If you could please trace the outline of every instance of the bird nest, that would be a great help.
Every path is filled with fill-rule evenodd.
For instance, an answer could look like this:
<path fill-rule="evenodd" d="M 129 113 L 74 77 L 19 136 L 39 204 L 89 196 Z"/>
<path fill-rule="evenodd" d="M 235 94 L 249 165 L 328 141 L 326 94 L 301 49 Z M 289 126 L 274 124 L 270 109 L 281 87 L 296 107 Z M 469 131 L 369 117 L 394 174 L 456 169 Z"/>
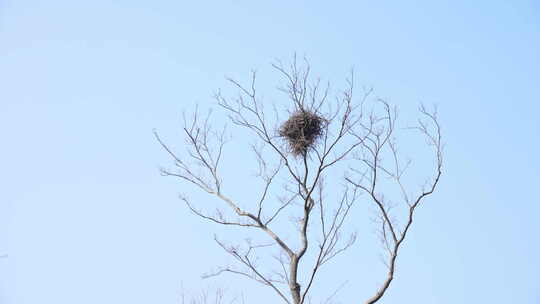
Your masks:
<path fill-rule="evenodd" d="M 293 113 L 292 114 L 289 119 L 282 124 L 279 130 L 279 135 L 285 138 L 288 143 L 292 153 L 296 156 L 306 154 L 308 150 L 314 146 L 317 140 L 323 133 L 324 126 L 328 122 L 324 118 L 310 111 L 301 109 Z"/>

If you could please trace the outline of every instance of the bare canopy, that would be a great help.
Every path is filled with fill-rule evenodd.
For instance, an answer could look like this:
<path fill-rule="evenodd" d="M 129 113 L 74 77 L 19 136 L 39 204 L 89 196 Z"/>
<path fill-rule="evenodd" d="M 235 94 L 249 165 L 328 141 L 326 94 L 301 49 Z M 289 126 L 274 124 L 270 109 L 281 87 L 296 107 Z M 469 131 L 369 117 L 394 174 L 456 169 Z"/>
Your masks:
<path fill-rule="evenodd" d="M 295 57 L 290 64 L 277 62 L 271 66 L 283 77 L 284 84 L 278 89 L 286 94 L 290 103 L 287 118 L 283 120 L 275 104 L 269 112 L 261 100 L 256 87 L 256 73 L 252 72 L 249 86 L 232 79 L 227 80 L 240 92 L 236 97 L 228 98 L 219 93 L 215 95 L 218 105 L 227 112 L 230 120 L 234 125 L 249 131 L 257 143 L 250 146 L 258 166 L 258 175 L 263 185 L 258 197 L 254 197 L 248 207 L 241 206 L 233 196 L 224 189 L 221 171 L 222 157 L 229 138 L 225 129 L 216 130 L 209 116 L 203 116 L 197 111 L 192 115 L 184 115 L 185 152 L 177 153 L 155 132 L 156 139 L 173 160 L 174 169 L 161 169 L 162 175 L 174 177 L 221 200 L 224 205 L 212 213 L 197 206 L 185 195 L 180 197 L 194 214 L 213 223 L 258 230 L 266 236 L 257 241 L 248 241 L 245 247 L 231 245 L 215 237 L 217 244 L 238 263 L 234 266 L 221 267 L 206 277 L 229 273 L 246 277 L 272 289 L 286 303 L 300 304 L 309 302 L 309 296 L 321 268 L 355 243 L 356 237 L 354 233 L 344 236 L 347 219 L 354 204 L 362 200 L 375 206 L 378 229 L 388 270 L 384 282 L 364 303 L 376 303 L 387 291 L 394 277 L 397 257 L 412 225 L 416 210 L 437 187 L 442 171 L 443 158 L 440 127 L 435 109 L 431 111 L 421 105 L 416 126 L 405 129 L 422 135 L 433 151 L 434 159 L 433 173 L 419 190 L 411 191 L 403 181 L 412 161 L 403 161 L 398 146 L 398 120 L 397 109 L 384 100 L 372 98 L 372 89 L 363 89 L 359 96 L 353 95 L 354 85 L 353 72 L 346 80 L 346 87 L 337 94 L 331 94 L 330 85 L 311 75 L 311 68 L 306 59 L 299 64 Z M 278 232 L 286 219 L 296 215 L 292 223 L 298 232 L 298 238 L 290 241 Z M 276 250 L 277 254 L 269 256 L 277 266 L 268 269 L 257 262 L 260 254 L 266 250 Z M 401 209 L 385 195 L 389 180 L 399 189 Z M 328 198 L 328 176 L 331 171 L 334 187 L 342 186 L 335 198 Z M 270 238 L 271 243 L 264 243 L 264 238 Z M 335 182 L 335 176 L 341 176 L 340 181 Z"/>

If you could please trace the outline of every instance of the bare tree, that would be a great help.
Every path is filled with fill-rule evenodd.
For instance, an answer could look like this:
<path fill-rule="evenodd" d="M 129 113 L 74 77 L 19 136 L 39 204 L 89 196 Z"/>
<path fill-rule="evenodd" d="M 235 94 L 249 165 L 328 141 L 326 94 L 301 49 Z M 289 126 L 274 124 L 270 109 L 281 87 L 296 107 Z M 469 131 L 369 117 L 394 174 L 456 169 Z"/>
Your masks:
<path fill-rule="evenodd" d="M 287 120 L 282 120 L 276 104 L 268 111 L 256 89 L 256 73 L 252 71 L 250 84 L 246 86 L 233 79 L 227 79 L 239 92 L 238 96 L 229 99 L 220 93 L 215 95 L 218 105 L 227 112 L 231 123 L 250 132 L 256 141 L 251 148 L 258 166 L 258 176 L 263 184 L 259 196 L 250 198 L 251 204 L 247 207 L 241 206 L 224 188 L 220 166 L 224 149 L 229 140 L 226 129 L 215 130 L 208 116 L 202 116 L 197 109 L 193 115 L 184 115 L 185 152 L 181 154 L 175 152 L 154 132 L 156 139 L 174 161 L 174 169 L 161 169 L 162 174 L 180 179 L 221 200 L 225 206 L 212 213 L 198 208 L 186 194 L 180 197 L 194 214 L 213 223 L 257 230 L 266 235 L 270 243 L 247 241 L 244 246 L 227 244 L 215 237 L 217 244 L 237 262 L 236 266 L 221 267 L 205 277 L 229 273 L 244 276 L 270 288 L 286 303 L 309 303 L 309 295 L 320 269 L 331 260 L 351 247 L 357 238 L 355 234 L 346 232 L 344 228 L 351 209 L 362 194 L 376 206 L 380 237 L 387 256 L 388 275 L 382 286 L 366 303 L 375 303 L 383 296 L 393 280 L 398 253 L 412 224 L 416 209 L 426 197 L 433 193 L 441 177 L 442 159 L 441 134 L 436 112 L 421 107 L 418 125 L 405 130 L 419 131 L 435 150 L 435 174 L 416 196 L 407 189 L 403 179 L 411 161 L 402 163 L 398 149 L 397 132 L 397 110 L 384 100 L 371 101 L 372 89 L 363 89 L 359 97 L 353 97 L 354 85 L 353 72 L 346 80 L 346 88 L 333 96 L 329 84 L 311 76 L 311 68 L 306 59 L 300 65 L 295 58 L 289 66 L 279 61 L 271 66 L 283 77 L 285 84 L 278 88 L 290 101 Z M 398 187 L 407 210 L 405 224 L 399 227 L 394 208 L 395 204 L 386 198 L 380 183 L 392 180 Z M 279 233 L 281 226 L 291 224 L 298 230 L 298 240 L 288 240 Z M 327 191 L 330 174 L 342 178 L 331 187 L 341 187 L 341 191 Z M 274 262 L 275 267 L 262 267 L 259 262 L 262 252 L 274 253 L 266 257 L 266 266 Z M 340 194 L 334 199 L 328 199 L 328 192 Z M 288 223 L 281 220 L 292 216 L 293 220 Z"/>

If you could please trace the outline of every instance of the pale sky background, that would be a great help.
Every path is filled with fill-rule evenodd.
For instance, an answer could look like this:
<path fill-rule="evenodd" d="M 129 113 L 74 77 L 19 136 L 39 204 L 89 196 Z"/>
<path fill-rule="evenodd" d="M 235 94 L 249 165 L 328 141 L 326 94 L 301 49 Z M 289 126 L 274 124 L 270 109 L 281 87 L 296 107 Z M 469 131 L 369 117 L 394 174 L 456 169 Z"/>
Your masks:
<path fill-rule="evenodd" d="M 266 288 L 228 275 L 204 281 L 199 275 L 229 261 L 212 240 L 214 232 L 225 237 L 225 229 L 194 218 L 176 196 L 193 190 L 190 186 L 160 176 L 157 169 L 170 163 L 151 135 L 154 127 L 180 148 L 180 113 L 198 102 L 203 109 L 213 106 L 212 94 L 218 87 L 231 94 L 235 92 L 224 80 L 225 74 L 247 82 L 252 67 L 272 79 L 270 64 L 274 58 L 288 59 L 295 52 L 309 57 L 316 72 L 339 86 L 350 67 L 355 66 L 357 84 L 374 87 L 376 94 L 398 105 L 407 116 L 421 102 L 438 104 L 447 148 L 444 174 L 439 190 L 423 205 L 398 262 L 397 275 L 390 290 L 381 303 L 453 304 L 458 303 L 540 303 L 539 186 L 540 156 L 540 1 L 251 1 L 0 1 L 0 190 L 0 253 L 9 256 L 0 260 L 0 304 L 141 303 L 176 303 L 181 284 L 189 292 L 221 286 L 232 296 L 243 291 L 248 303 L 278 303 L 278 299 Z M 325 279 L 316 284 L 315 304 L 347 280 L 337 299 L 341 303 L 360 303 L 372 294 L 384 275 L 367 215 L 360 205 L 350 224 L 359 232 L 359 242 L 324 272 Z M 242 152 L 229 150 L 226 159 L 232 167 L 245 163 Z M 280 99 L 273 82 L 266 85 L 265 97 Z M 247 177 L 232 171 L 231 190 Z M 226 121 L 217 112 L 215 123 Z M 231 194 L 243 200 L 241 190 Z"/>

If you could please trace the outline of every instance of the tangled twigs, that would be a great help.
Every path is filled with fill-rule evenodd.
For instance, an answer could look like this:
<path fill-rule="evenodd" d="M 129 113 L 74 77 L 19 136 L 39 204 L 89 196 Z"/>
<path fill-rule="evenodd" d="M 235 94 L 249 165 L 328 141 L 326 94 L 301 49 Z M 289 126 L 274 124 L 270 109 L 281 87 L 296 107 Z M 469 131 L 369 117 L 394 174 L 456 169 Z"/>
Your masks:
<path fill-rule="evenodd" d="M 324 126 L 327 120 L 311 111 L 302 109 L 293 113 L 287 121 L 283 123 L 279 130 L 279 134 L 287 140 L 291 149 L 293 154 L 297 156 L 306 154 L 309 148 L 313 147 L 317 139 L 323 134 Z"/>

